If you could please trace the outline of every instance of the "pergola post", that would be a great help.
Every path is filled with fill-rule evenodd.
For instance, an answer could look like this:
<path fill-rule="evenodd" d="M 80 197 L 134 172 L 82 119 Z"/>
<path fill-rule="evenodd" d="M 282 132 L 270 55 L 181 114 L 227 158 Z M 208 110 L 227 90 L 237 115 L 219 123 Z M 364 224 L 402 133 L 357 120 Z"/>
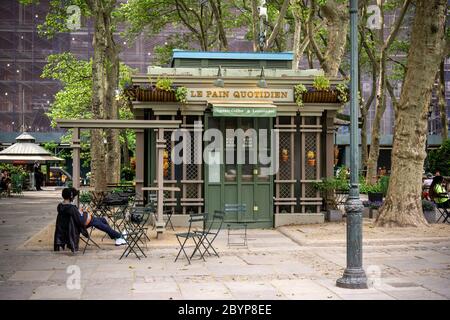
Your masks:
<path fill-rule="evenodd" d="M 157 188 L 153 187 L 149 188 L 141 186 L 141 192 L 145 190 L 152 190 L 157 189 L 158 194 L 157 211 L 157 216 L 156 229 L 158 234 L 165 231 L 165 225 L 163 217 L 164 184 L 163 177 L 163 157 L 165 146 L 164 133 L 164 129 L 174 129 L 179 128 L 181 121 L 177 120 L 92 120 L 88 119 L 76 120 L 69 120 L 57 119 L 57 122 L 61 128 L 73 128 L 72 146 L 73 150 L 73 171 L 74 187 L 79 188 L 80 166 L 80 142 L 79 137 L 81 128 L 90 129 L 133 129 L 137 130 L 137 155 L 136 164 L 137 173 L 141 179 L 136 179 L 142 181 L 141 184 L 143 184 L 144 160 L 144 129 L 154 129 L 158 131 L 158 137 L 156 143 L 158 159 L 157 168 Z M 179 191 L 178 188 L 165 188 L 169 190 Z"/>
<path fill-rule="evenodd" d="M 332 111 L 328 110 L 325 114 L 325 135 L 326 133 L 325 140 L 325 169 L 326 177 L 330 178 L 334 176 L 334 137 L 335 133 L 334 120 L 336 113 Z"/>
<path fill-rule="evenodd" d="M 80 186 L 80 147 L 81 149 L 80 142 L 80 128 L 73 128 L 72 141 L 72 145 L 71 145 L 73 152 L 72 151 L 73 167 L 73 175 L 72 179 L 73 183 L 73 187 L 79 190 Z M 79 197 L 77 197 L 77 205 L 79 205 Z"/>
<path fill-rule="evenodd" d="M 166 142 L 164 138 L 164 129 L 158 129 L 158 134 L 156 143 L 157 151 L 157 165 L 156 169 L 157 173 L 157 217 L 156 228 L 157 234 L 165 232 L 165 226 L 163 216 L 164 185 L 163 176 L 164 168 L 163 170 L 164 162 L 163 164 L 164 158 L 164 150 L 166 146 L 165 144 Z"/>
<path fill-rule="evenodd" d="M 136 137 L 136 176 L 135 183 L 136 199 L 143 199 L 143 191 L 142 189 L 144 185 L 144 129 L 135 129 Z"/>

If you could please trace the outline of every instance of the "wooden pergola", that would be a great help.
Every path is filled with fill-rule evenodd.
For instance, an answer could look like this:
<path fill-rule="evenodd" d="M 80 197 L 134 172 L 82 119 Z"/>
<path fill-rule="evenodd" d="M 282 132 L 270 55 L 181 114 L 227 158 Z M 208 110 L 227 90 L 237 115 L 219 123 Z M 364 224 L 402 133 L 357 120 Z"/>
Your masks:
<path fill-rule="evenodd" d="M 158 161 L 157 166 L 157 186 L 152 189 L 157 191 L 157 218 L 156 229 L 158 234 L 164 232 L 163 205 L 164 192 L 167 188 L 164 187 L 163 174 L 163 154 L 165 146 L 164 133 L 164 129 L 174 129 L 179 128 L 181 121 L 175 120 L 84 120 L 70 120 L 58 119 L 56 121 L 60 128 L 69 128 L 73 129 L 72 139 L 73 165 L 73 186 L 79 190 L 80 184 L 80 129 L 134 129 L 136 133 L 136 196 L 142 195 L 144 186 L 144 129 L 155 129 L 158 133 L 156 144 Z"/>

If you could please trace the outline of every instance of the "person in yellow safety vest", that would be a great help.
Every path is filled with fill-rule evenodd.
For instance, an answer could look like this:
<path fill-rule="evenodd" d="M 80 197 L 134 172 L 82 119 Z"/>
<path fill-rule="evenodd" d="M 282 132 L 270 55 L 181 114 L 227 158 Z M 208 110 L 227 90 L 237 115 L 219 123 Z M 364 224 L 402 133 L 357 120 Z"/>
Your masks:
<path fill-rule="evenodd" d="M 446 208 L 450 208 L 450 200 L 448 194 L 442 184 L 443 182 L 443 177 L 441 176 L 434 176 L 433 181 L 430 186 L 430 190 L 429 193 L 431 198 L 438 206 L 439 207 Z"/>

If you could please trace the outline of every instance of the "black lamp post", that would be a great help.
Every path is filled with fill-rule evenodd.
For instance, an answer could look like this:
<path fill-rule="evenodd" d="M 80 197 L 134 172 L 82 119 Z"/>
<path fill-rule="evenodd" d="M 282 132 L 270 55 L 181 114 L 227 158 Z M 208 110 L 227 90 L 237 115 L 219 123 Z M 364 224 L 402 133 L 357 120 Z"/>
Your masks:
<path fill-rule="evenodd" d="M 357 32 L 358 24 L 358 0 L 350 0 L 350 29 L 351 63 L 350 120 L 350 185 L 349 196 L 345 205 L 347 217 L 347 266 L 342 277 L 336 281 L 336 285 L 343 288 L 360 289 L 367 288 L 367 279 L 364 271 L 362 267 L 362 214 L 363 206 L 359 194 L 359 179 L 358 175 L 359 171 L 359 153 L 358 130 L 358 36 Z"/>

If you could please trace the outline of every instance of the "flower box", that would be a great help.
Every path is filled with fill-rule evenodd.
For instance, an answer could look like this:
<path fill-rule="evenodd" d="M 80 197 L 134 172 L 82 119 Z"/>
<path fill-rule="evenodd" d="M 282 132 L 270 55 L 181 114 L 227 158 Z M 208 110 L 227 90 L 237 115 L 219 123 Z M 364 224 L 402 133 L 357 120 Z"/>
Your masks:
<path fill-rule="evenodd" d="M 175 91 L 168 91 L 150 88 L 150 89 L 143 88 L 139 88 L 137 91 L 137 100 L 140 101 L 145 101 L 166 102 L 177 102 L 176 98 Z"/>
<path fill-rule="evenodd" d="M 317 90 L 313 91 L 308 91 L 302 94 L 302 99 L 304 103 L 338 103 L 340 102 L 338 98 L 338 92 L 335 90 Z"/>

